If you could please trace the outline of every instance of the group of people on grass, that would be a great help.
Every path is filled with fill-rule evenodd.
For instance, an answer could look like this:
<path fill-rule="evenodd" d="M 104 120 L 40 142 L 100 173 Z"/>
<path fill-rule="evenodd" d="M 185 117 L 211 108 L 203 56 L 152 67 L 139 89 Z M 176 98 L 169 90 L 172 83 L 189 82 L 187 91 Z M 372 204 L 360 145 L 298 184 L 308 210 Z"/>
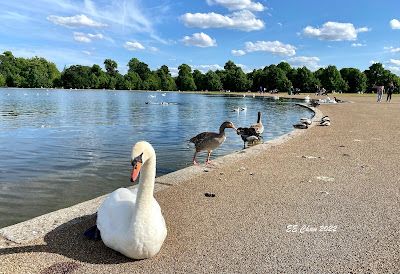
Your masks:
<path fill-rule="evenodd" d="M 395 89 L 393 82 L 390 82 L 388 87 L 387 90 L 387 98 L 386 102 L 390 102 L 392 97 L 392 95 Z M 377 102 L 381 102 L 382 101 L 382 97 L 385 91 L 385 87 L 383 86 L 376 86 L 377 92 Z"/>

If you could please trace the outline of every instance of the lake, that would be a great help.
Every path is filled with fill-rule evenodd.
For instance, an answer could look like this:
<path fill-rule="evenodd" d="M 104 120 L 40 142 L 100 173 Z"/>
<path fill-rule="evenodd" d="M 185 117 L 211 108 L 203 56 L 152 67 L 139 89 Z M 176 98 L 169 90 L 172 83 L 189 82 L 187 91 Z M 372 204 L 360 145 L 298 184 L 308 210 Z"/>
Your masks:
<path fill-rule="evenodd" d="M 0 89 L 0 227 L 6 226 L 96 197 L 112 191 L 117 188 L 132 185 L 129 181 L 131 168 L 130 161 L 131 146 L 139 140 L 149 141 L 155 148 L 157 155 L 157 176 L 192 165 L 193 145 L 189 146 L 188 140 L 202 131 L 217 131 L 221 123 L 228 120 L 234 123 L 236 127 L 247 126 L 256 122 L 258 110 L 263 113 L 262 121 L 265 127 L 264 141 L 270 140 L 294 130 L 292 126 L 301 117 L 312 117 L 313 113 L 307 109 L 294 104 L 300 101 L 287 99 L 255 98 L 249 95 L 244 97 L 171 92 L 166 93 L 156 92 L 94 90 Z M 240 137 L 231 129 L 226 129 L 227 141 L 212 154 L 212 159 L 242 149 L 243 143 Z M 197 159 L 203 164 L 207 153 L 201 153 Z M 247 107 L 246 111 L 232 111 L 239 107 Z M 170 104 L 159 104 L 166 101 Z"/>

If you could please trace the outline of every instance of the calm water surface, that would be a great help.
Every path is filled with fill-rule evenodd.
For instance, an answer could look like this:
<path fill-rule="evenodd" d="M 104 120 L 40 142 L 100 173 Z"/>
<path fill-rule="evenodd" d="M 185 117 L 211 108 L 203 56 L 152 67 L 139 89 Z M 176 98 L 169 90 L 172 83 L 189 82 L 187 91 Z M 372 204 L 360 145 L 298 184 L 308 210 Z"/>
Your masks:
<path fill-rule="evenodd" d="M 121 91 L 57 90 L 0 89 L 0 228 L 9 225 L 110 192 L 119 187 L 129 186 L 130 164 L 130 154 L 132 145 L 139 140 L 146 140 L 153 144 L 157 154 L 157 176 L 164 174 L 192 165 L 193 147 L 188 145 L 187 140 L 204 130 L 217 132 L 221 123 L 227 120 L 231 121 L 237 126 L 248 126 L 256 121 L 258 111 L 262 111 L 265 130 L 263 136 L 265 141 L 276 138 L 292 130 L 292 125 L 301 117 L 311 117 L 312 113 L 307 109 L 295 105 L 296 101 L 286 100 L 274 101 L 268 98 L 236 97 L 194 94 Z M 227 141 L 212 154 L 213 158 L 243 149 L 243 143 L 239 136 L 231 129 L 226 129 Z M 247 107 L 247 111 L 235 112 L 231 110 L 238 107 Z M 198 159 L 203 163 L 206 155 L 202 153 Z M 160 105 L 159 102 L 169 102 L 173 104 Z"/>

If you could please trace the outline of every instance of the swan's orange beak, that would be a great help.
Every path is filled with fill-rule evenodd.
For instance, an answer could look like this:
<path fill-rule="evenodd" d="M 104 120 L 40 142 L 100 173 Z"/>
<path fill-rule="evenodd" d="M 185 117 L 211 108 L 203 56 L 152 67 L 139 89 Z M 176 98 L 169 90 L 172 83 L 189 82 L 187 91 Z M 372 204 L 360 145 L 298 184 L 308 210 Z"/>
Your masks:
<path fill-rule="evenodd" d="M 142 164 L 141 162 L 136 162 L 133 166 L 133 168 L 131 174 L 131 182 L 137 181 L 135 180 L 138 178 Z"/>

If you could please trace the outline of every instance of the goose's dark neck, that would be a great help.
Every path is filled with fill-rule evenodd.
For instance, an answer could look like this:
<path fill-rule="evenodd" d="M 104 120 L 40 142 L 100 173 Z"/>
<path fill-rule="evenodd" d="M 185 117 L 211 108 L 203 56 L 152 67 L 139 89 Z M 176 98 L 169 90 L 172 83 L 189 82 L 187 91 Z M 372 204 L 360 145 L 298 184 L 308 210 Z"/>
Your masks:
<path fill-rule="evenodd" d="M 258 112 L 257 124 L 258 123 L 260 123 L 261 119 L 261 112 Z"/>

